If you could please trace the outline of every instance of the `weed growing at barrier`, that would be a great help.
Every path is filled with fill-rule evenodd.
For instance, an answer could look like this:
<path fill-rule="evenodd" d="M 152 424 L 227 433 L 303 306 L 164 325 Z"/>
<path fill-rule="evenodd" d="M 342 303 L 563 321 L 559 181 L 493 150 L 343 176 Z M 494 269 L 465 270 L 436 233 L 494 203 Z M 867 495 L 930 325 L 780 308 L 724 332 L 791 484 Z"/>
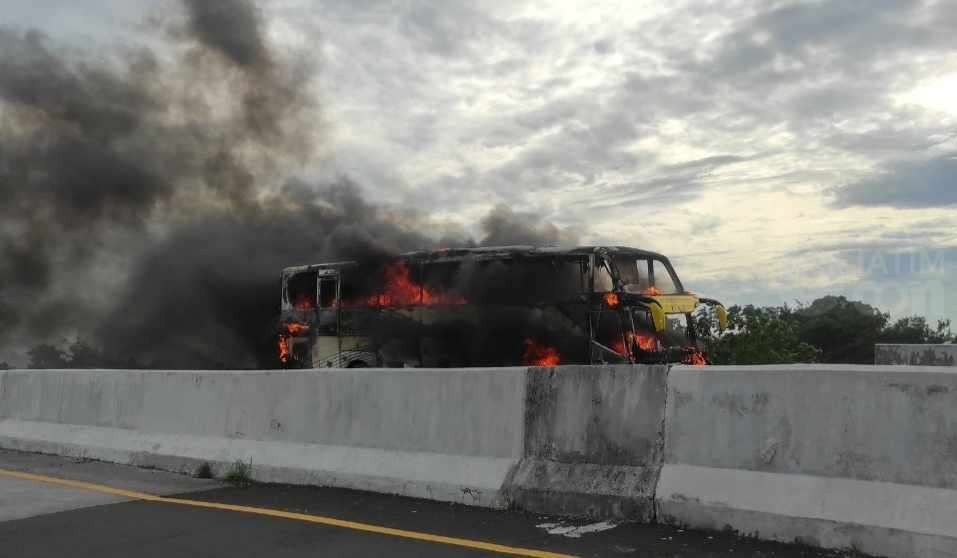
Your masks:
<path fill-rule="evenodd" d="M 204 479 L 209 479 L 213 478 L 213 473 L 210 465 L 208 462 L 204 462 L 195 470 L 194 475 L 195 478 Z"/>
<path fill-rule="evenodd" d="M 224 481 L 237 487 L 248 487 L 252 482 L 251 474 L 252 472 L 252 460 L 247 463 L 237 459 L 230 467 L 227 471 L 224 477 Z"/>

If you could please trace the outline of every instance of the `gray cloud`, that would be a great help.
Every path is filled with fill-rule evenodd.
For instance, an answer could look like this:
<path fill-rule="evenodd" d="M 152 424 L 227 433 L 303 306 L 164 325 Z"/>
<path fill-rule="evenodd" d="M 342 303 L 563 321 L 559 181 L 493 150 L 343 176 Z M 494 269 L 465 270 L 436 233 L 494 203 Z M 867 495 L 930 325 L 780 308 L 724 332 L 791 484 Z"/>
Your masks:
<path fill-rule="evenodd" d="M 236 0 L 209 2 L 198 0 L 188 0 L 185 4 L 189 13 L 189 23 L 196 37 L 211 48 L 217 50 L 236 64 L 243 66 L 255 66 L 263 63 L 268 58 L 261 33 L 260 13 L 249 0 Z"/>
<path fill-rule="evenodd" d="M 738 24 L 736 30 L 726 37 L 716 58 L 709 63 L 712 74 L 738 78 L 743 74 L 770 72 L 780 76 L 818 74 L 836 70 L 869 71 L 874 62 L 916 51 L 957 44 L 957 38 L 941 19 L 950 9 L 947 2 L 926 2 L 918 0 L 875 0 L 867 2 L 846 2 L 839 0 L 789 2 L 773 6 Z M 790 61 L 802 63 L 789 70 L 781 68 L 781 63 Z"/>
<path fill-rule="evenodd" d="M 550 223 L 543 221 L 540 215 L 529 213 L 517 213 L 505 206 L 497 206 L 486 216 L 481 220 L 480 225 L 484 235 L 481 243 L 486 246 L 497 246 L 511 244 L 523 244 L 543 246 L 562 246 L 569 247 L 578 244 L 578 236 L 574 231 L 561 229 Z"/>
<path fill-rule="evenodd" d="M 856 182 L 836 190 L 836 197 L 833 203 L 838 207 L 863 206 L 890 206 L 904 208 L 939 207 L 957 205 L 957 155 L 951 154 L 924 161 L 895 163 L 879 175 Z"/>
<path fill-rule="evenodd" d="M 922 82 L 957 70 L 957 3 L 944 0 L 802 0 L 670 3 L 655 14 L 623 7 L 615 13 L 596 13 L 598 6 L 578 6 L 571 17 L 559 4 L 544 12 L 520 2 L 411 2 L 287 0 L 258 4 L 240 27 L 263 33 L 282 30 L 283 39 L 301 34 L 311 57 L 321 61 L 323 80 L 316 97 L 328 101 L 333 164 L 322 163 L 324 173 L 344 172 L 358 179 L 372 199 L 440 209 L 442 216 L 479 215 L 501 203 L 519 215 L 532 212 L 560 224 L 583 224 L 585 237 L 627 243 L 643 240 L 629 208 L 650 205 L 674 212 L 675 230 L 681 230 L 683 215 L 715 211 L 699 200 L 729 200 L 722 223 L 707 229 L 722 248 L 748 246 L 751 236 L 762 238 L 762 250 L 787 257 L 796 246 L 837 244 L 868 233 L 845 207 L 878 206 L 914 208 L 901 219 L 941 218 L 952 223 L 955 195 L 953 160 L 926 155 L 955 150 L 955 121 L 920 105 L 902 104 L 899 97 Z M 222 28 L 213 37 L 194 32 L 208 49 L 238 66 L 259 56 Z M 733 291 L 760 301 L 789 296 L 778 270 L 747 272 L 754 285 Z M 903 224 L 908 238 L 877 238 L 871 249 L 901 250 L 934 244 L 944 236 L 938 228 L 926 231 Z M 741 271 L 745 253 L 737 261 L 730 255 L 701 272 L 715 277 Z M 252 80 L 236 84 L 241 93 L 274 81 L 270 72 L 251 72 Z M 806 215 L 826 226 L 811 232 L 796 224 Z M 603 20 L 599 35 L 591 21 Z"/>

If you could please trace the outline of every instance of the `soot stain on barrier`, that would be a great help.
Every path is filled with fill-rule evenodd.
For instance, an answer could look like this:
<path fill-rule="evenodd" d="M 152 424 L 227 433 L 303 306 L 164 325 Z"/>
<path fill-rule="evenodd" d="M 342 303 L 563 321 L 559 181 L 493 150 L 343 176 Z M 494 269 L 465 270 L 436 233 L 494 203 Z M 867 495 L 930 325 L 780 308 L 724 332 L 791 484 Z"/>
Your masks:
<path fill-rule="evenodd" d="M 850 478 L 873 478 L 872 465 L 872 459 L 868 455 L 852 451 L 839 452 L 835 459 L 835 464 L 838 468 L 842 476 Z"/>
<path fill-rule="evenodd" d="M 682 392 L 676 389 L 672 389 L 671 394 L 674 401 L 674 405 L 675 409 L 679 409 L 690 403 L 694 400 L 693 394 L 689 393 Z"/>
<path fill-rule="evenodd" d="M 542 369 L 532 368 L 529 372 L 529 382 L 526 394 L 527 414 L 525 418 L 527 436 L 524 455 L 571 464 L 585 463 L 635 465 L 645 464 L 656 455 L 655 438 L 631 437 L 619 439 L 618 418 L 612 414 L 623 412 L 618 406 L 610 408 L 615 396 L 603 397 L 604 390 L 613 391 L 614 386 L 603 384 L 600 379 L 620 377 L 611 370 L 591 368 Z M 586 394 L 580 399 L 576 409 L 559 409 L 563 393 L 570 388 Z M 560 431 L 563 417 L 560 413 L 584 412 L 580 426 L 569 432 Z"/>
<path fill-rule="evenodd" d="M 546 433 L 539 417 L 543 415 L 543 410 L 555 410 L 557 394 L 551 381 L 545 381 L 554 377 L 555 369 L 544 370 L 531 367 L 528 372 L 526 394 L 526 411 L 525 421 L 526 439 L 524 456 L 528 457 L 537 456 L 548 456 L 551 452 Z"/>
<path fill-rule="evenodd" d="M 916 399 L 923 400 L 927 398 L 939 395 L 944 395 L 950 393 L 950 387 L 937 384 L 932 384 L 924 387 L 913 384 L 897 383 L 889 383 L 887 386 L 902 392 Z"/>
<path fill-rule="evenodd" d="M 927 387 L 926 390 L 927 395 L 930 396 L 941 394 L 946 394 L 951 390 L 946 386 L 938 385 L 934 384 Z"/>
<path fill-rule="evenodd" d="M 770 399 L 769 394 L 762 392 L 753 394 L 749 397 L 745 395 L 733 393 L 725 393 L 717 394 L 712 397 L 712 403 L 717 406 L 726 410 L 733 415 L 740 417 L 751 415 L 759 415 L 764 414 Z"/>

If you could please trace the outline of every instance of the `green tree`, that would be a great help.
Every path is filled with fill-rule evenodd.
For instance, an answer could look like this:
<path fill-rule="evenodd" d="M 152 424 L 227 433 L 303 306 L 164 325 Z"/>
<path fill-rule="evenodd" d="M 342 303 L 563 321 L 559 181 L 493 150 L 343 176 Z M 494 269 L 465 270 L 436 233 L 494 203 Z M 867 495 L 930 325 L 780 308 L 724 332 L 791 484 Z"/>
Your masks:
<path fill-rule="evenodd" d="M 879 341 L 883 343 L 939 344 L 953 342 L 955 337 L 951 331 L 951 320 L 938 320 L 935 328 L 931 328 L 925 317 L 917 316 L 911 316 L 899 319 L 884 329 L 880 334 Z"/>
<path fill-rule="evenodd" d="M 821 350 L 821 361 L 829 363 L 873 363 L 874 347 L 878 341 L 889 319 L 889 315 L 882 313 L 873 307 L 861 302 L 851 301 L 842 296 L 825 296 L 814 301 L 809 305 L 800 308 L 793 314 L 798 326 L 798 334 L 801 341 Z"/>
<path fill-rule="evenodd" d="M 101 351 L 77 338 L 69 347 L 70 358 L 66 364 L 67 368 L 99 368 L 106 367 L 105 358 Z"/>
<path fill-rule="evenodd" d="M 728 311 L 728 330 L 719 334 L 714 324 L 713 312 L 709 309 L 697 315 L 697 332 L 706 345 L 710 359 L 715 364 L 773 364 L 803 362 L 817 362 L 820 358 L 820 350 L 800 339 L 798 332 L 798 324 L 792 309 L 786 305 L 778 307 L 759 307 L 749 306 L 732 306 Z"/>
<path fill-rule="evenodd" d="M 33 369 L 49 369 L 66 368 L 68 364 L 66 356 L 61 350 L 50 344 L 41 344 L 34 347 L 28 351 L 28 355 L 29 359 L 28 368 Z"/>
<path fill-rule="evenodd" d="M 736 306 L 729 309 L 729 330 L 722 334 L 716 331 L 713 310 L 700 311 L 697 317 L 697 331 L 706 344 L 710 358 L 716 364 L 762 364 L 796 362 L 852 363 L 873 364 L 875 343 L 945 343 L 954 341 L 950 320 L 937 321 L 936 327 L 931 327 L 925 318 L 918 316 L 905 317 L 890 324 L 890 316 L 869 305 L 840 296 L 826 296 L 792 310 L 788 305 L 768 307 Z"/>

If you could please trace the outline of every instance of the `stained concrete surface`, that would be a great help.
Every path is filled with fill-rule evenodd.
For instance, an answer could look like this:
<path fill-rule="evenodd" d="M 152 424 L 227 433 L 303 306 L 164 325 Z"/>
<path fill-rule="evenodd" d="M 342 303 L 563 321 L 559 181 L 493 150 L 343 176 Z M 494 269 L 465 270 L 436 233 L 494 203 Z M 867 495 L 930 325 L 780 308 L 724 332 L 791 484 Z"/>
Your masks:
<path fill-rule="evenodd" d="M 664 464 L 656 490 L 658 520 L 705 528 L 731 528 L 772 540 L 791 541 L 797 539 L 828 548 L 852 548 L 895 557 L 954 558 L 957 548 L 953 518 L 957 515 L 957 369 L 942 367 L 828 365 L 708 366 L 704 368 L 675 366 L 669 372 Z"/>
<path fill-rule="evenodd" d="M 876 344 L 875 349 L 875 363 L 879 365 L 945 366 L 957 367 L 957 344 Z"/>
<path fill-rule="evenodd" d="M 211 480 L 195 479 L 188 476 L 86 460 L 0 450 L 0 469 L 26 472 L 34 474 L 78 481 L 106 484 L 112 487 L 160 495 L 180 494 L 221 487 L 221 483 Z M 70 487 L 42 483 L 0 475 L 0 522 L 101 505 L 129 501 L 123 497 Z"/>
<path fill-rule="evenodd" d="M 528 511 L 586 517 L 649 521 L 653 515 L 653 496 L 661 464 L 668 368 L 664 366 L 567 366 L 558 368 L 533 368 L 529 370 L 526 397 L 524 457 L 506 483 L 505 488 L 512 505 Z"/>
<path fill-rule="evenodd" d="M 0 522 L 48 514 L 68 510 L 88 507 L 124 501 L 121 497 L 42 484 L 34 482 L 0 476 Z"/>
<path fill-rule="evenodd" d="M 75 557 L 106 558 L 190 556 L 234 558 L 264 556 L 274 558 L 328 556 L 493 556 L 488 552 L 272 517 L 162 503 L 136 501 L 118 502 L 109 496 L 18 479 L 15 483 L 0 482 L 0 528 L 3 556 L 29 558 Z M 538 526 L 558 523 L 569 526 L 584 523 L 529 514 L 499 511 L 339 489 L 258 484 L 249 488 L 218 488 L 218 483 L 122 466 L 0 451 L 0 467 L 156 493 L 187 492 L 186 498 L 300 512 L 414 531 L 585 556 L 681 557 L 685 558 L 731 556 L 781 557 L 817 557 L 842 555 L 801 546 L 762 542 L 736 537 L 728 533 L 689 531 L 668 527 L 625 523 L 608 530 L 589 532 L 575 539 L 547 532 L 569 531 Z M 32 517 L 17 519 L 8 508 L 31 511 Z"/>

